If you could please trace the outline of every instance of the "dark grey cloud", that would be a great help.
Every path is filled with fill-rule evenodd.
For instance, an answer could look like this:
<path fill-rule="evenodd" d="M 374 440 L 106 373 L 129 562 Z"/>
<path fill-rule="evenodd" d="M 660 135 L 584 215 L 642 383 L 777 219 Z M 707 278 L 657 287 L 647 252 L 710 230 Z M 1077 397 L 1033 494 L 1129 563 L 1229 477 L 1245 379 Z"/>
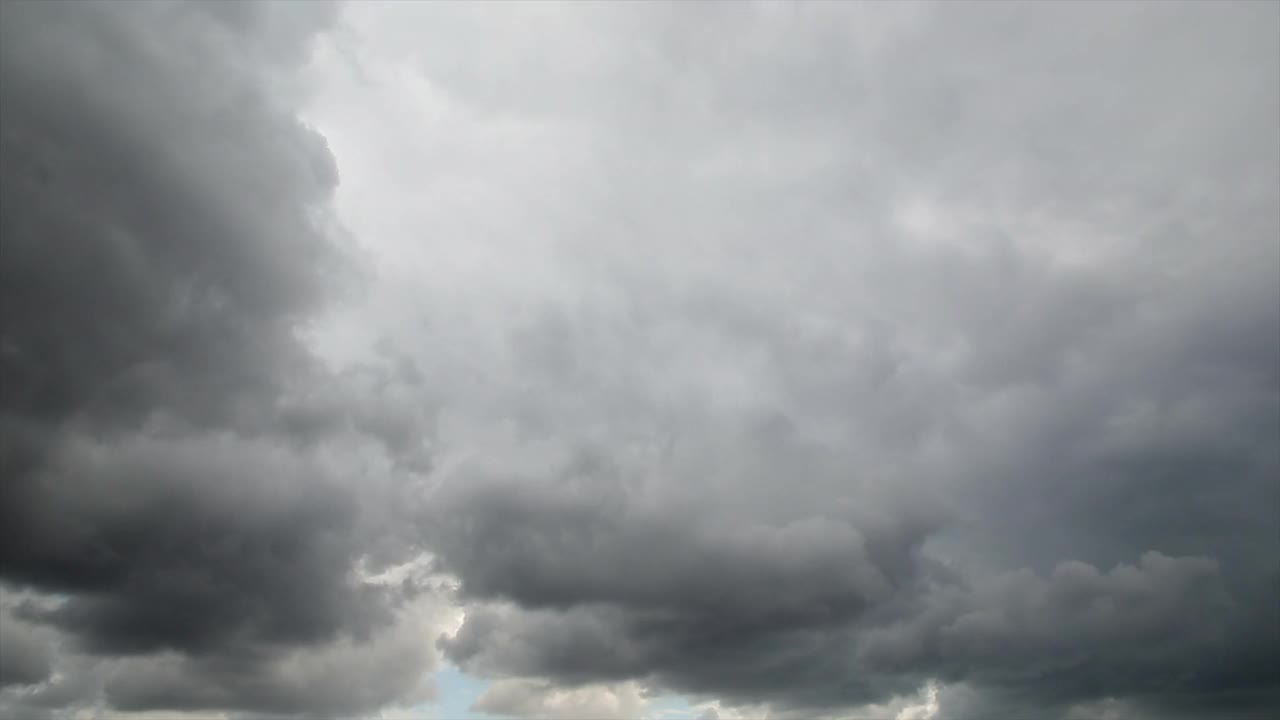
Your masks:
<path fill-rule="evenodd" d="M 33 614 L 77 635 L 88 649 L 109 654 L 178 648 L 200 652 L 242 642 L 245 637 L 284 645 L 321 639 L 349 625 L 353 628 L 376 621 L 376 610 L 338 569 L 353 565 L 356 500 L 325 477 L 325 470 L 286 454 L 233 440 L 164 438 L 114 446 L 59 449 L 58 459 L 28 482 L 27 494 L 19 498 L 26 514 L 6 530 L 20 551 L 5 564 L 8 577 L 54 591 L 78 593 L 51 611 Z"/>
<path fill-rule="evenodd" d="M 1079 561 L 1063 563 L 1043 578 L 1021 570 L 960 594 L 950 587 L 925 597 L 907 624 L 916 626 L 910 631 L 894 622 L 867 632 L 858 642 L 859 664 L 880 668 L 928 666 L 925 655 L 944 665 L 928 669 L 932 677 L 999 689 L 1014 696 L 1034 688 L 1033 699 L 1043 705 L 1064 705 L 1082 697 L 1151 696 L 1212 691 L 1221 678 L 1213 677 L 1238 649 L 1241 638 L 1230 634 L 1232 619 L 1240 610 L 1218 580 L 1216 563 L 1205 558 L 1173 558 L 1149 552 L 1133 565 L 1122 565 L 1105 572 Z"/>
<path fill-rule="evenodd" d="M 125 5 L 85 9 L 20 2 L 6 9 L 5 76 L 5 249 L 6 405 L 25 417 L 58 420 L 78 414 L 109 418 L 152 413 L 158 395 L 176 412 L 212 421 L 224 416 L 251 390 L 266 388 L 295 358 L 288 327 L 320 292 L 325 276 L 342 257 L 331 235 L 322 231 L 323 204 L 336 182 L 336 170 L 322 140 L 273 103 L 271 89 L 233 59 L 250 48 L 204 15 L 204 6 L 147 9 Z M 85 311 L 90 308 L 119 315 L 119 321 L 105 324 Z M 185 54 L 169 57 L 179 45 Z"/>
<path fill-rule="evenodd" d="M 35 686 L 0 699 L 7 712 L 100 705 L 130 710 L 224 710 L 284 714 L 342 715 L 374 709 L 424 689 L 423 675 L 435 662 L 428 623 L 436 605 L 424 592 L 369 581 L 367 575 L 412 558 L 417 549 L 397 538 L 405 479 L 426 469 L 426 408 L 411 399 L 419 380 L 389 360 L 363 370 L 333 371 L 314 356 L 302 337 L 316 314 L 357 287 L 363 263 L 331 210 L 338 170 L 322 136 L 299 122 L 296 109 L 307 91 L 298 73 L 313 37 L 336 17 L 328 3 L 19 3 L 5 3 L 0 24 L 0 189 L 0 469 L 0 580 L 25 596 L 5 622 L 5 684 Z M 32 631 L 58 640 L 59 650 L 33 644 Z"/>
<path fill-rule="evenodd" d="M 110 705 L 123 711 L 156 709 L 198 711 L 213 708 L 240 710 L 246 718 L 281 716 L 355 717 L 370 714 L 391 703 L 409 704 L 430 699 L 435 687 L 423 671 L 432 667 L 435 651 L 429 639 L 439 631 L 439 607 L 421 606 L 402 610 L 394 621 L 377 628 L 369 638 L 349 638 L 323 645 L 303 645 L 259 663 L 247 662 L 244 657 L 211 655 L 179 657 L 157 656 L 118 661 L 103 682 L 103 695 Z"/>

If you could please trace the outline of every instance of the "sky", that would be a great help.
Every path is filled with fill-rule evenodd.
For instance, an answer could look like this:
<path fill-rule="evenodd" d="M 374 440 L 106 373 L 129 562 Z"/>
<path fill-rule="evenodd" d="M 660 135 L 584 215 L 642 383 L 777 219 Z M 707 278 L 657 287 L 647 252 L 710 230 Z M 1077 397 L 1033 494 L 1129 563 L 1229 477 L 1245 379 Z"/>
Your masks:
<path fill-rule="evenodd" d="M 1265 718 L 1280 706 L 1280 3 L 442 2 L 5 2 L 0 16 L 0 716 L 14 720 L 415 719 L 429 720 L 1116 720 Z"/>

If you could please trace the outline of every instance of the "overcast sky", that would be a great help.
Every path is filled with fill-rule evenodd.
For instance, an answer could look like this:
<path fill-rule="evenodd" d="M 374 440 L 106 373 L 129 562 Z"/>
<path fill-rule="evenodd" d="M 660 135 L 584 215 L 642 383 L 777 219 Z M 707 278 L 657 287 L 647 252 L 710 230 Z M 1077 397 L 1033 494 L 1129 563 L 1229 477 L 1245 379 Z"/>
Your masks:
<path fill-rule="evenodd" d="M 347 718 L 638 720 L 1262 719 L 1280 710 L 1280 2 L 1043 3 L 824 3 L 4 2 L 0 19 L 0 716 L 14 719 Z"/>

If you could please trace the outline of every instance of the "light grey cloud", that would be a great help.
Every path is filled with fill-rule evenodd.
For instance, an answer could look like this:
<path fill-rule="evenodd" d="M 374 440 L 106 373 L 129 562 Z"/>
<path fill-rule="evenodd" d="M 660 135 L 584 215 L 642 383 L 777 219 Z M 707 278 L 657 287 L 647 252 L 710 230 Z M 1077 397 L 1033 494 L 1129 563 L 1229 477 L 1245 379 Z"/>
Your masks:
<path fill-rule="evenodd" d="M 473 709 L 486 713 L 510 717 L 541 718 L 554 718 L 560 720 L 629 720 L 640 717 L 647 703 L 642 689 L 634 683 L 611 685 L 593 685 L 570 689 L 560 689 L 547 683 L 524 680 L 503 680 L 493 684 L 477 699 Z"/>
<path fill-rule="evenodd" d="M 5 606 L 0 624 L 0 687 L 37 685 L 45 681 L 52 673 L 53 649 L 50 635 L 12 615 L 10 608 Z"/>
<path fill-rule="evenodd" d="M 1272 666 L 1280 641 L 1274 615 L 1280 464 L 1280 175 L 1280 62 L 1275 9 L 1254 5 L 876 6 L 766 3 L 734 6 L 531 7 L 508 13 L 459 5 L 403 11 L 380 5 L 347 17 L 370 78 L 410 65 L 418 72 L 394 88 L 350 87 L 386 116 L 423 123 L 406 141 L 433 165 L 396 167 L 389 139 L 363 140 L 373 120 L 324 98 L 315 108 L 354 174 L 405 198 L 349 199 L 343 210 L 355 228 L 372 227 L 396 262 L 381 289 L 382 329 L 408 343 L 439 388 L 438 465 L 422 534 L 476 602 L 446 652 L 474 672 L 580 683 L 641 678 L 675 690 L 800 712 L 906 697 L 932 678 L 950 685 L 940 701 L 998 712 L 1069 714 L 1107 700 L 1133 712 L 1264 712 L 1277 701 Z M 431 26 L 435 42 L 419 42 L 412 28 Z"/>

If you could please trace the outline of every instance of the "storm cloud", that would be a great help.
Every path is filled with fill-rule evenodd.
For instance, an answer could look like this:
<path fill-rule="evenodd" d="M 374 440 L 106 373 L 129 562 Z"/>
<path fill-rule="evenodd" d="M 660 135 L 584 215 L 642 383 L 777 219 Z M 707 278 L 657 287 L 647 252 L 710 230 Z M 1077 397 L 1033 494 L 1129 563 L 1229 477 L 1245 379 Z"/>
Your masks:
<path fill-rule="evenodd" d="M 347 717 L 431 701 L 431 672 L 446 661 L 488 682 L 473 710 L 512 717 L 642 717 L 671 694 L 712 718 L 1265 717 L 1280 709 L 1280 41 L 1280 9 L 1265 3 L 818 4 L 7 3 L 0 28 L 3 194 L 0 246 L 0 575 L 6 586 L 0 700 L 15 712 L 62 714 L 79 707 Z"/>
<path fill-rule="evenodd" d="M 292 99 L 304 90 L 292 75 L 311 36 L 334 17 L 332 6 L 12 3 L 3 8 L 0 68 L 3 118 L 2 350 L 0 564 L 5 582 L 31 596 L 5 617 L 5 685 L 38 685 L 51 676 L 52 646 L 34 646 L 29 626 L 60 633 L 66 653 L 101 658 L 110 703 L 125 709 L 212 709 L 343 714 L 380 707 L 414 689 L 435 660 L 429 640 L 406 649 L 385 629 L 424 612 L 412 595 L 368 583 L 355 570 L 362 559 L 408 558 L 378 539 L 395 524 L 393 480 L 423 466 L 422 444 L 406 444 L 423 414 L 398 405 L 408 394 L 393 368 L 335 374 L 315 359 L 300 338 L 310 314 L 358 278 L 359 261 L 328 206 L 339 175 L 322 136 L 298 122 Z M 15 697 L 18 704 L 96 703 L 101 698 L 51 686 Z M 167 654 L 179 659 L 129 681 L 136 665 Z M 61 667 L 55 684 L 98 686 Z M 389 675 L 376 658 L 393 651 L 398 669 Z M 315 674 L 346 677 L 346 692 Z"/>

